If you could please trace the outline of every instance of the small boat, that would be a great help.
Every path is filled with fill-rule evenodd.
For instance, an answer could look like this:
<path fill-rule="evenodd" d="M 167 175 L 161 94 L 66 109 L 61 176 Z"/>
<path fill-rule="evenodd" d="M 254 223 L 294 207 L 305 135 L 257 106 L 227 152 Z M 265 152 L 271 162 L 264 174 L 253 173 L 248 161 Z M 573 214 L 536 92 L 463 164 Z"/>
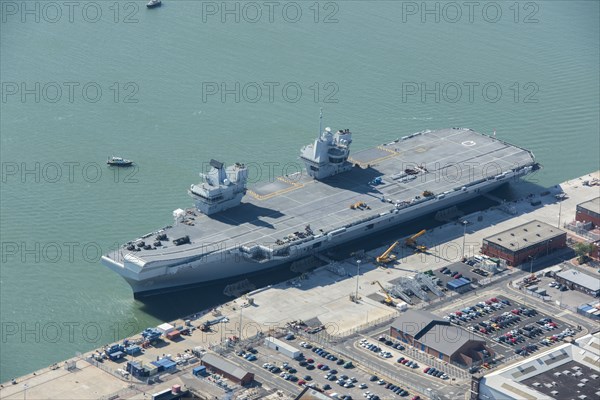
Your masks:
<path fill-rule="evenodd" d="M 113 156 L 113 157 L 108 158 L 107 163 L 108 165 L 113 166 L 131 166 L 133 163 L 133 161 L 121 158 L 122 157 L 117 157 Z"/>
<path fill-rule="evenodd" d="M 151 0 L 146 4 L 147 8 L 153 8 L 161 6 L 162 3 L 161 0 Z"/>

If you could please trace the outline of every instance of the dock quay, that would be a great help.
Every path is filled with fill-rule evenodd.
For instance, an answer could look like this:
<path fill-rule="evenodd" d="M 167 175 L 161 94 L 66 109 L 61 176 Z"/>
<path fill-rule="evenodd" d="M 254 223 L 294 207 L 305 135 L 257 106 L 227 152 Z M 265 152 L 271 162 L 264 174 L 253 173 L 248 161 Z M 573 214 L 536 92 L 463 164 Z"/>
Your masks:
<path fill-rule="evenodd" d="M 390 239 L 400 242 L 393 250 L 396 259 L 383 265 L 375 261 L 389 246 L 366 251 L 361 257 L 335 261 L 320 255 L 319 260 L 327 264 L 305 272 L 298 278 L 252 291 L 215 308 L 168 322 L 156 344 L 147 346 L 141 334 L 128 338 L 128 346 L 140 345 L 140 352 L 120 355 L 116 360 L 100 358 L 105 349 L 82 353 L 71 359 L 1 384 L 0 399 L 152 399 L 154 394 L 171 390 L 173 398 L 184 392 L 202 399 L 253 399 L 260 398 L 295 399 L 303 389 L 298 383 L 302 380 L 321 388 L 327 383 L 331 388 L 323 390 L 327 395 L 352 393 L 352 398 L 361 398 L 366 389 L 383 399 L 396 398 L 387 386 L 390 382 L 408 392 L 409 399 L 417 395 L 424 399 L 466 399 L 470 392 L 472 376 L 482 377 L 489 372 L 520 361 L 523 357 L 515 352 L 515 348 L 491 339 L 493 334 L 470 331 L 465 343 L 478 343 L 493 355 L 489 362 L 472 363 L 480 375 L 475 375 L 451 354 L 432 356 L 436 343 L 415 347 L 399 340 L 391 327 L 407 309 L 426 315 L 436 324 L 446 327 L 447 314 L 496 296 L 513 305 L 501 311 L 510 313 L 517 304 L 553 318 L 558 325 L 574 332 L 572 341 L 598 331 L 597 322 L 577 313 L 575 305 L 595 301 L 592 297 L 575 290 L 561 292 L 548 289 L 545 296 L 520 288 L 518 283 L 539 272 L 538 282 L 552 281 L 540 272 L 556 266 L 570 268 L 600 279 L 597 261 L 578 264 L 573 248 L 584 237 L 564 227 L 576 218 L 577 205 L 599 197 L 600 186 L 582 183 L 599 181 L 600 170 L 549 188 L 541 188 L 539 193 L 527 193 L 518 201 L 500 204 L 485 211 L 462 215 L 457 210 L 447 213 L 461 217 L 422 234 L 416 241 L 427 250 L 420 252 L 407 245 L 406 237 Z M 498 233 L 537 220 L 567 232 L 567 248 L 533 258 L 526 265 L 514 266 L 497 261 L 498 271 L 484 270 L 479 276 L 462 260 L 479 260 L 483 240 Z M 254 384 L 242 386 L 220 375 L 196 376 L 194 372 L 207 352 L 223 358 L 254 377 Z M 264 345 L 266 337 L 274 337 L 301 351 L 305 359 L 315 359 L 314 365 L 328 364 L 327 370 L 307 369 L 296 360 Z M 140 378 L 126 372 L 128 361 L 147 366 L 166 358 L 176 364 L 173 368 Z M 444 281 L 444 267 L 467 277 L 466 293 L 435 284 L 436 279 Z M 332 369 L 357 379 L 352 386 L 346 387 L 322 377 Z M 294 366 L 298 380 L 285 379 L 286 372 L 271 373 L 263 365 L 285 366 L 284 362 Z M 440 370 L 446 378 L 438 377 L 422 372 L 427 367 Z M 251 281 L 229 288 L 232 293 L 252 286 Z M 378 344 L 381 352 L 366 351 L 365 343 Z M 408 359 L 419 367 L 404 367 L 398 357 Z M 325 358 L 311 350 L 317 347 L 328 351 Z M 384 304 L 390 294 L 397 308 Z M 456 326 L 466 331 L 473 323 L 460 323 Z M 394 293 L 412 286 L 412 294 Z M 535 325 L 535 317 L 520 317 Z"/>

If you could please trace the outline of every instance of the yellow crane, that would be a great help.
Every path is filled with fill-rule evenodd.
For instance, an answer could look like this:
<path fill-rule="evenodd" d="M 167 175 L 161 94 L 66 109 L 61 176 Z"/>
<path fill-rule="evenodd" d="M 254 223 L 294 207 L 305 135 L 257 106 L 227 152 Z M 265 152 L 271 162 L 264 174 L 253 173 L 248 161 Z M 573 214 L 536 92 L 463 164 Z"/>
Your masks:
<path fill-rule="evenodd" d="M 377 283 L 385 295 L 386 296 L 384 300 L 382 301 L 386 304 L 391 306 L 395 306 L 395 304 L 392 298 L 387 291 L 379 281 L 374 281 L 374 283 Z"/>
<path fill-rule="evenodd" d="M 426 229 L 424 229 L 413 235 L 405 240 L 406 245 L 415 249 L 418 251 L 424 252 L 428 249 L 427 248 L 426 246 L 418 245 L 416 243 L 416 239 L 426 233 Z"/>
<path fill-rule="evenodd" d="M 396 241 L 381 255 L 376 258 L 377 263 L 388 263 L 393 261 L 397 258 L 394 254 L 390 254 L 398 244 L 400 242 Z"/>
<path fill-rule="evenodd" d="M 369 210 L 370 208 L 366 203 L 362 201 L 358 201 L 358 202 L 351 204 L 350 207 L 352 209 L 361 209 L 359 210 L 365 209 Z"/>

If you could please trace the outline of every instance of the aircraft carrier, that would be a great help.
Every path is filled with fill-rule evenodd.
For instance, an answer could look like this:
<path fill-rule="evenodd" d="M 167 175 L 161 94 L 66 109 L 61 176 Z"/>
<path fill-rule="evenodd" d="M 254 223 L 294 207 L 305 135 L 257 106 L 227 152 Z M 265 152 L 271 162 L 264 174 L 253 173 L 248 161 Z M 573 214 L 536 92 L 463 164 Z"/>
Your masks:
<path fill-rule="evenodd" d="M 319 137 L 311 144 L 301 149 L 300 158 L 305 167 L 301 173 L 285 176 L 247 188 L 248 168 L 240 162 L 228 167 L 215 160 L 210 160 L 211 167 L 200 183 L 191 185 L 188 192 L 195 202 L 193 207 L 173 211 L 173 224 L 125 244 L 121 248 L 102 257 L 102 263 L 119 274 L 131 285 L 136 298 L 198 284 L 242 276 L 290 262 L 344 243 L 465 201 L 532 172 L 539 167 L 531 152 L 498 139 L 466 128 L 452 128 L 414 133 L 350 155 L 352 133 L 347 128 L 333 132 L 330 128 L 320 129 Z"/>

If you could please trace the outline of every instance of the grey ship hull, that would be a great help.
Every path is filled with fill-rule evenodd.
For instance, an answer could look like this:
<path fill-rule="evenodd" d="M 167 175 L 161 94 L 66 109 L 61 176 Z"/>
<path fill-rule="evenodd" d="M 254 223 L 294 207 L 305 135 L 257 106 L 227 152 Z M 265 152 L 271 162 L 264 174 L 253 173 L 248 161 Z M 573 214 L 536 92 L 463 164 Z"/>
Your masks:
<path fill-rule="evenodd" d="M 129 251 L 124 247 L 102 257 L 102 263 L 119 274 L 130 284 L 136 297 L 201 284 L 237 277 L 276 267 L 344 243 L 370 235 L 425 215 L 471 199 L 530 173 L 538 167 L 531 152 L 468 129 L 451 128 L 439 131 L 420 132 L 378 147 L 357 152 L 350 160 L 356 166 L 351 170 L 320 181 L 304 176 L 281 178 L 250 190 L 241 205 L 214 215 L 196 215 L 193 210 L 188 210 L 189 220 L 139 238 L 152 241 L 157 233 L 165 233 L 170 238 L 159 247 Z M 349 205 L 361 200 L 369 204 L 371 210 L 352 210 Z M 188 235 L 191 243 L 178 246 L 171 245 L 171 240 Z M 420 169 L 419 175 L 409 176 L 403 173 L 407 167 Z M 377 176 L 383 176 L 383 185 L 373 185 L 370 181 Z M 458 170 L 458 175 L 448 175 L 448 169 Z M 433 192 L 433 196 L 424 196 L 425 191 Z M 307 224 L 312 229 L 304 231 Z"/>
<path fill-rule="evenodd" d="M 135 297 L 138 298 L 178 290 L 203 284 L 213 283 L 235 277 L 240 277 L 276 267 L 310 255 L 312 250 L 309 246 L 305 251 L 298 251 L 296 255 L 280 259 L 262 262 L 247 261 L 244 257 L 221 254 L 212 260 L 203 260 L 190 263 L 188 267 L 177 273 L 157 276 L 149 279 L 141 280 L 123 275 L 124 278 L 132 288 Z M 479 192 L 465 193 L 458 197 L 448 199 L 440 202 L 431 207 L 423 207 L 397 216 L 392 221 L 384 220 L 378 223 L 368 232 L 362 229 L 339 236 L 333 240 L 329 241 L 327 246 L 320 247 L 319 252 L 335 246 L 403 224 L 409 221 L 472 199 L 496 188 L 506 182 L 496 182 L 483 188 Z M 117 273 L 123 274 L 123 268 L 109 259 L 103 257 L 103 262 Z"/>

